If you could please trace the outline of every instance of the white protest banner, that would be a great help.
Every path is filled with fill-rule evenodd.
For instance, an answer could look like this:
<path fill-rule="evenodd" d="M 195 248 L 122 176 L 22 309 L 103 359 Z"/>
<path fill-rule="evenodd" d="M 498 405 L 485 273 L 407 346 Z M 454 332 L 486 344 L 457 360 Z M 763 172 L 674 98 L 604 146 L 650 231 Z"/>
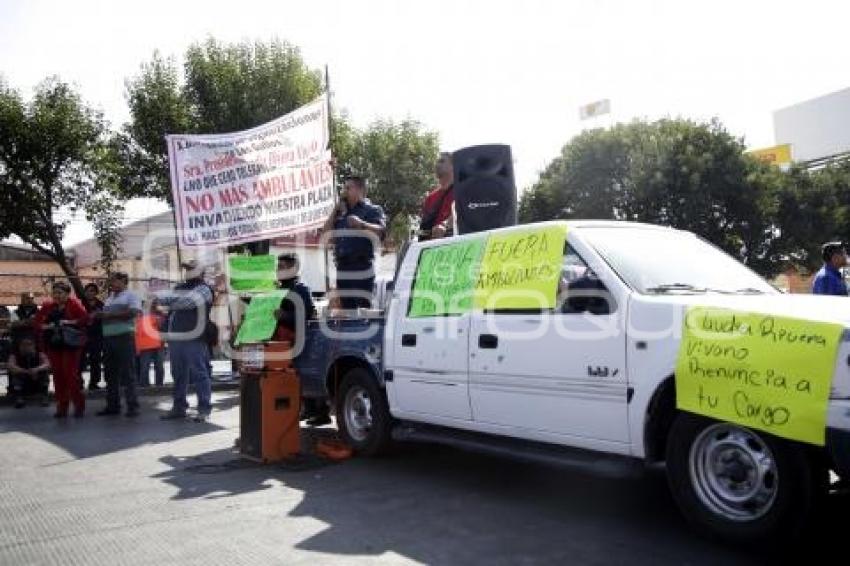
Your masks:
<path fill-rule="evenodd" d="M 301 232 L 321 225 L 336 203 L 330 162 L 327 99 L 323 96 L 276 120 L 246 131 L 211 135 L 166 135 L 169 153 L 172 190 L 181 244 L 188 247 L 226 245 L 261 240 Z"/>

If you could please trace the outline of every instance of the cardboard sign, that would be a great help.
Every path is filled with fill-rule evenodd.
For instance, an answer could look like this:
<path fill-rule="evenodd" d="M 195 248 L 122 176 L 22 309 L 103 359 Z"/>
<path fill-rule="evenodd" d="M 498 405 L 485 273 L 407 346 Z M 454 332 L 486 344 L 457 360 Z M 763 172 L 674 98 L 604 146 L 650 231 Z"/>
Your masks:
<path fill-rule="evenodd" d="M 558 284 L 560 280 L 567 226 L 557 225 L 518 231 L 513 231 L 503 234 L 492 234 L 488 238 L 475 286 L 475 307 L 479 309 L 546 309 L 555 308 Z"/>
<path fill-rule="evenodd" d="M 265 294 L 254 296 L 249 303 L 235 341 L 236 346 L 248 343 L 254 343 L 269 340 L 273 335 L 277 326 L 277 320 L 274 315 L 274 311 L 278 309 L 287 292 L 283 290 Z"/>
<path fill-rule="evenodd" d="M 464 313 L 472 310 L 474 284 L 478 271 L 482 252 L 484 248 L 485 238 L 478 239 L 426 249 L 422 251 L 416 273 L 408 315 L 413 318 L 417 317 Z"/>
<path fill-rule="evenodd" d="M 242 292 L 259 292 L 277 289 L 277 260 L 275 256 L 269 255 L 248 256 L 238 255 L 229 256 L 230 287 L 233 291 Z"/>
<path fill-rule="evenodd" d="M 837 352 L 843 331 L 843 325 L 704 307 L 689 307 L 683 323 L 683 335 L 676 367 L 677 408 L 767 432 L 788 439 L 820 445 L 824 445 L 827 406 Z"/>

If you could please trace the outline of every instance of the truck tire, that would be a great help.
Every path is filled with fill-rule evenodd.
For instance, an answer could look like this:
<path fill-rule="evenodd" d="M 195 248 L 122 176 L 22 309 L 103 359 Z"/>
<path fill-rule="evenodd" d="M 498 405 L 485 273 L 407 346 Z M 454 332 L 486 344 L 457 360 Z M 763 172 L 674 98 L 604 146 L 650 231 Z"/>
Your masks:
<path fill-rule="evenodd" d="M 711 536 L 738 543 L 756 543 L 799 534 L 816 508 L 819 484 L 816 466 L 803 446 L 734 424 L 710 419 L 681 411 L 675 419 L 669 434 L 666 452 L 667 475 L 672 494 L 684 516 L 699 529 Z"/>
<path fill-rule="evenodd" d="M 385 392 L 379 387 L 376 380 L 369 371 L 363 368 L 353 368 L 344 375 L 336 399 L 336 414 L 339 431 L 343 440 L 351 446 L 356 453 L 369 456 L 377 455 L 385 451 L 389 446 L 391 438 L 391 427 L 392 421 Z"/>

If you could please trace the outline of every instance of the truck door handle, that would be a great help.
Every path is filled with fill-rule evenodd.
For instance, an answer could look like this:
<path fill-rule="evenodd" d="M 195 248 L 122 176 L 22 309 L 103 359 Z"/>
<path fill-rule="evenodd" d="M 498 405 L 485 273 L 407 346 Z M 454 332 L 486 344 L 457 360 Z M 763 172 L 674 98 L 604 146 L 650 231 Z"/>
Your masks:
<path fill-rule="evenodd" d="M 416 334 L 402 334 L 401 343 L 402 347 L 415 347 L 417 342 Z"/>
<path fill-rule="evenodd" d="M 496 349 L 498 346 L 498 336 L 491 334 L 480 334 L 478 342 L 479 348 L 484 349 Z"/>

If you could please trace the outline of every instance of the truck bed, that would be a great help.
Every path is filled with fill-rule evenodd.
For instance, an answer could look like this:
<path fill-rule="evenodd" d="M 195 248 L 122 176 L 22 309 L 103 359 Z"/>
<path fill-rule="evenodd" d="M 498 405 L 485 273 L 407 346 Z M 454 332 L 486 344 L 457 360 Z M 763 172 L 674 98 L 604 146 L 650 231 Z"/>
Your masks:
<path fill-rule="evenodd" d="M 300 355 L 294 361 L 301 380 L 303 397 L 322 398 L 328 396 L 327 381 L 335 362 L 348 358 L 362 360 L 372 368 L 376 376 L 383 376 L 382 352 L 385 324 L 384 316 L 371 316 L 331 317 L 308 321 L 306 326 L 304 348 Z"/>

